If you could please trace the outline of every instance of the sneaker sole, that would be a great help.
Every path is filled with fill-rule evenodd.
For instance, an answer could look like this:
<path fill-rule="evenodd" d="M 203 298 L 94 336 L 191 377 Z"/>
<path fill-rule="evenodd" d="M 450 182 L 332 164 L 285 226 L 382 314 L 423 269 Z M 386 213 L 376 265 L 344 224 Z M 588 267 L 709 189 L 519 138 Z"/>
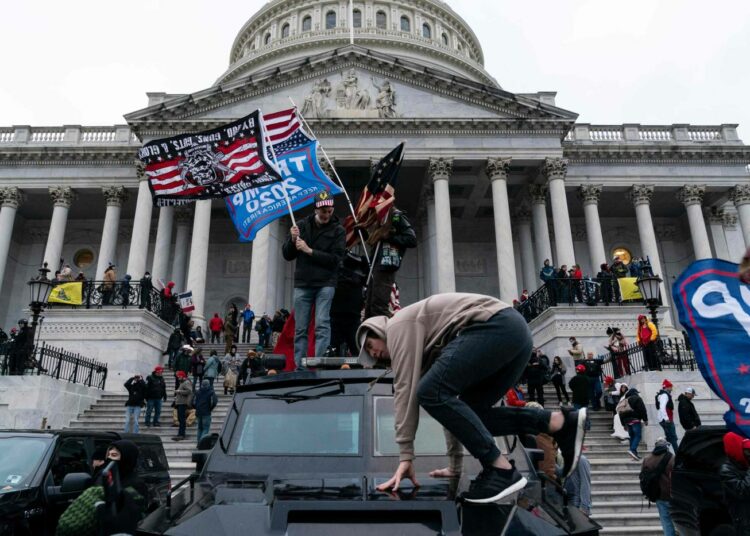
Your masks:
<path fill-rule="evenodd" d="M 628 450 L 628 455 L 635 461 L 640 461 L 639 457 L 631 452 L 629 451 Z"/>
<path fill-rule="evenodd" d="M 499 501 L 508 496 L 512 494 L 525 488 L 528 482 L 526 478 L 522 477 L 521 479 L 495 496 L 483 499 L 470 499 L 466 498 L 465 501 L 470 503 L 479 504 L 486 504 L 495 502 Z"/>
<path fill-rule="evenodd" d="M 569 477 L 576 469 L 581 455 L 586 432 L 585 427 L 587 416 L 587 408 L 581 408 L 578 412 L 578 418 L 574 452 L 574 458 L 568 473 L 565 478 Z"/>

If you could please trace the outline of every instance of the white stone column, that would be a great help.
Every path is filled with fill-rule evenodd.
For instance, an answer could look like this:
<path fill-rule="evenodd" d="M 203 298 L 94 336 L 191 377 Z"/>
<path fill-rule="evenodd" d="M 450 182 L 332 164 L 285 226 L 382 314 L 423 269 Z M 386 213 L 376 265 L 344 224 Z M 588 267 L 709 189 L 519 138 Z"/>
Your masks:
<path fill-rule="evenodd" d="M 14 224 L 16 214 L 23 201 L 22 191 L 15 187 L 0 188 L 0 201 L 1 205 L 0 212 L 0 293 L 1 291 L 7 264 L 9 249 L 11 243 Z"/>
<path fill-rule="evenodd" d="M 44 255 L 44 262 L 46 262 L 52 274 L 59 269 L 62 250 L 67 223 L 68 213 L 74 197 L 73 190 L 69 187 L 50 187 L 49 192 L 54 205 L 46 247 Z"/>
<path fill-rule="evenodd" d="M 438 248 L 436 230 L 436 223 L 434 193 L 430 190 L 425 192 L 424 200 L 426 208 L 426 221 L 427 223 L 426 238 L 428 252 L 427 263 L 429 263 L 429 278 L 427 296 L 430 296 L 438 292 Z"/>
<path fill-rule="evenodd" d="M 175 207 L 167 206 L 159 208 L 159 215 L 155 245 L 151 275 L 153 280 L 163 279 L 167 276 L 168 270 L 168 263 L 170 255 L 174 215 Z"/>
<path fill-rule="evenodd" d="M 544 175 L 548 180 L 555 235 L 555 247 L 557 266 L 567 265 L 570 269 L 575 263 L 575 258 L 572 234 L 565 188 L 565 179 L 567 171 L 567 160 L 560 158 L 547 158 L 542 169 Z"/>
<path fill-rule="evenodd" d="M 102 280 L 106 269 L 111 264 L 116 264 L 116 252 L 120 218 L 122 204 L 127 200 L 128 196 L 127 192 L 124 187 L 118 186 L 102 187 L 102 191 L 106 204 L 106 209 L 101 242 L 99 250 L 95 280 Z"/>
<path fill-rule="evenodd" d="M 189 239 L 192 220 L 192 209 L 187 206 L 183 207 L 177 207 L 174 214 L 177 230 L 176 229 L 175 246 L 172 264 L 171 273 L 169 277 L 165 278 L 165 283 L 169 280 L 173 281 L 177 290 L 181 292 L 185 290 L 185 273 L 190 244 Z"/>
<path fill-rule="evenodd" d="M 202 326 L 205 333 L 206 326 L 204 310 L 209 242 L 210 232 L 212 199 L 207 199 L 195 202 L 195 213 L 194 217 L 187 283 L 185 290 L 192 291 L 192 295 L 195 309 L 191 315 L 196 324 Z"/>
<path fill-rule="evenodd" d="M 149 246 L 150 229 L 153 205 L 152 197 L 147 178 L 139 167 L 139 177 L 140 179 L 130 247 L 126 273 L 130 275 L 134 280 L 140 279 L 146 270 L 146 265 Z"/>
<path fill-rule="evenodd" d="M 650 202 L 653 195 L 654 186 L 644 185 L 633 185 L 630 191 L 630 195 L 635 207 L 637 223 L 642 252 L 643 255 L 649 259 L 654 274 L 665 279 L 659 252 L 650 209 Z M 670 302 L 669 297 L 664 280 L 660 286 L 660 290 L 663 303 L 665 306 Z"/>
<path fill-rule="evenodd" d="M 737 229 L 738 219 L 737 214 L 724 211 L 723 216 L 723 227 L 728 253 L 727 260 L 739 263 L 746 250 L 745 244 L 741 230 Z"/>
<path fill-rule="evenodd" d="M 535 240 L 536 264 L 536 272 L 540 271 L 546 259 L 549 259 L 551 264 L 555 265 L 552 253 L 548 222 L 546 210 L 547 185 L 529 185 L 529 192 L 532 202 L 533 227 Z M 540 283 L 537 272 L 537 287 Z"/>
<path fill-rule="evenodd" d="M 429 163 L 428 174 L 433 183 L 435 215 L 435 232 L 438 249 L 437 254 L 437 288 L 436 293 L 446 293 L 455 292 L 455 273 L 449 188 L 449 178 L 452 172 L 452 159 L 438 158 L 432 158 Z"/>
<path fill-rule="evenodd" d="M 685 205 L 688 218 L 694 252 L 696 260 L 710 258 L 712 255 L 709 241 L 702 209 L 702 203 L 705 190 L 705 186 L 691 185 L 686 185 L 678 191 L 677 196 L 680 201 Z"/>
<path fill-rule="evenodd" d="M 728 244 L 724 229 L 725 213 L 714 206 L 708 215 L 709 226 L 716 256 L 716 258 L 727 260 L 731 260 L 729 254 Z"/>
<path fill-rule="evenodd" d="M 491 181 L 494 216 L 494 226 L 496 242 L 496 253 L 498 266 L 499 288 L 499 298 L 510 305 L 518 295 L 518 284 L 516 276 L 515 260 L 507 186 L 507 182 L 510 168 L 511 158 L 488 158 L 486 166 L 487 175 Z"/>
<path fill-rule="evenodd" d="M 280 268 L 278 261 L 278 252 L 281 246 L 279 233 L 283 230 L 283 237 L 286 238 L 289 228 L 280 230 L 278 220 L 267 225 L 259 231 L 252 243 L 252 257 L 250 269 L 249 294 L 248 301 L 258 316 L 266 312 L 273 315 L 277 291 L 277 279 Z"/>
<path fill-rule="evenodd" d="M 527 207 L 523 206 L 515 211 L 514 220 L 517 224 L 518 234 L 518 239 L 520 247 L 523 278 L 523 288 L 527 289 L 531 295 L 538 287 L 540 282 L 537 275 L 537 267 L 534 256 L 531 226 L 531 214 Z"/>
<path fill-rule="evenodd" d="M 744 240 L 746 247 L 750 247 L 750 184 L 741 184 L 733 187 L 730 191 L 730 198 L 734 204 L 737 210 Z"/>
<path fill-rule="evenodd" d="M 607 258 L 604 246 L 598 207 L 599 200 L 602 189 L 602 185 L 582 185 L 579 189 L 579 195 L 583 202 L 590 259 L 591 263 L 591 269 L 590 273 L 594 275 L 599 272 L 601 264 L 607 262 Z"/>

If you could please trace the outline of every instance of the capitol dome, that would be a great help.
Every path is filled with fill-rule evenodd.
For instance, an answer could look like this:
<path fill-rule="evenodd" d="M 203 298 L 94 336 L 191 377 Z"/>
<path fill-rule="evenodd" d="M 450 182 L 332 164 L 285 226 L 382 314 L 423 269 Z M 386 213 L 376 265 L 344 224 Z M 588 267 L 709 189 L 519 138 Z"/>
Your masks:
<path fill-rule="evenodd" d="M 437 0 L 361 0 L 353 2 L 354 43 L 370 50 L 417 61 L 428 67 L 432 66 L 446 72 L 484 84 L 499 87 L 498 83 L 484 70 L 484 55 L 478 39 L 467 23 L 444 2 Z M 273 65 L 299 60 L 349 44 L 351 32 L 348 1 L 308 0 L 272 0 L 243 25 L 232 45 L 229 67 L 216 82 L 221 84 L 253 73 Z"/>

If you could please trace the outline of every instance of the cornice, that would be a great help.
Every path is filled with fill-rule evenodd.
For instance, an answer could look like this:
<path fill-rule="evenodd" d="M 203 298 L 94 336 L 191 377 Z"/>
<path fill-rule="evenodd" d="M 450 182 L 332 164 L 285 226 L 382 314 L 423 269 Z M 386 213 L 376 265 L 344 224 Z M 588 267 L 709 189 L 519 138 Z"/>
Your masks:
<path fill-rule="evenodd" d="M 40 147 L 13 146 L 0 148 L 0 166 L 35 166 L 46 165 L 69 166 L 109 166 L 113 167 L 125 165 L 130 166 L 137 155 L 137 147 L 98 147 L 70 146 L 52 147 L 48 146 Z"/>
<path fill-rule="evenodd" d="M 666 164 L 747 164 L 750 160 L 750 146 L 714 145 L 710 146 L 688 145 L 673 145 L 665 147 L 654 145 L 645 146 L 641 144 L 637 146 L 626 146 L 622 145 L 610 147 L 580 146 L 573 146 L 568 143 L 563 143 L 563 155 L 573 164 L 608 163 L 633 164 L 653 163 Z"/>

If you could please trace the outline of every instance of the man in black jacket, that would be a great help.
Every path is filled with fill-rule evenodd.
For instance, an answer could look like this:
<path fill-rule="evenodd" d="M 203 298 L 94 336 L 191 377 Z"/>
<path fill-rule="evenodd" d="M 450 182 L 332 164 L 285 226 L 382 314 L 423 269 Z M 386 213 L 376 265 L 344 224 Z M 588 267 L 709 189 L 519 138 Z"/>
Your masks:
<path fill-rule="evenodd" d="M 750 469 L 750 439 L 745 438 L 734 432 L 730 432 L 724 435 L 724 448 L 727 458 L 719 472 L 725 501 L 730 514 L 736 536 L 750 536 Z"/>
<path fill-rule="evenodd" d="M 691 387 L 687 387 L 682 394 L 678 397 L 678 411 L 680 422 L 685 431 L 687 431 L 701 426 L 701 419 L 692 401 L 695 396 L 695 390 Z"/>
<path fill-rule="evenodd" d="M 569 382 L 569 386 L 571 390 L 573 406 L 576 409 L 586 408 L 588 406 L 590 393 L 590 380 L 587 374 L 586 365 L 580 364 L 576 366 L 576 374 Z"/>
<path fill-rule="evenodd" d="M 132 427 L 132 433 L 139 433 L 139 420 L 140 414 L 146 395 L 146 384 L 140 374 L 137 374 L 126 381 L 124 385 L 128 392 L 128 398 L 125 404 L 126 408 L 126 420 L 124 430 L 125 434 L 129 432 L 131 428 L 131 415 L 133 418 L 134 423 Z"/>
<path fill-rule="evenodd" d="M 282 246 L 283 257 L 288 261 L 296 260 L 294 291 L 295 329 L 295 363 L 298 370 L 302 369 L 302 360 L 306 355 L 308 344 L 308 329 L 311 318 L 311 309 L 315 306 L 315 353 L 319 356 L 324 355 L 330 343 L 330 309 L 336 287 L 339 264 L 345 253 L 345 230 L 334 213 L 334 201 L 330 193 L 324 191 L 316 196 L 314 214 L 299 221 L 297 226 L 291 227 L 289 237 Z"/>
<path fill-rule="evenodd" d="M 372 278 L 367 287 L 367 297 L 365 318 L 382 315 L 392 316 L 389 305 L 392 289 L 395 282 L 395 275 L 402 263 L 406 248 L 415 248 L 417 244 L 416 235 L 404 213 L 393 207 L 389 215 L 387 223 L 377 230 L 369 237 L 368 242 L 375 245 L 373 263 Z"/>
<path fill-rule="evenodd" d="M 163 376 L 163 367 L 159 365 L 155 367 L 154 371 L 146 378 L 146 387 L 145 391 L 147 404 L 145 415 L 145 426 L 148 427 L 152 426 L 157 427 L 161 427 L 159 422 L 162 406 L 162 402 L 166 402 L 167 398 L 166 385 Z M 153 421 L 150 419 L 153 411 Z"/>
<path fill-rule="evenodd" d="M 630 442 L 628 454 L 636 461 L 642 460 L 637 451 L 642 435 L 642 429 L 643 425 L 648 426 L 648 416 L 646 408 L 638 390 L 634 388 L 630 388 L 624 395 L 630 409 L 625 411 L 620 411 L 618 402 L 618 414 L 623 425 L 628 427 L 628 433 L 630 437 Z"/>
<path fill-rule="evenodd" d="M 528 395 L 529 401 L 536 401 L 544 408 L 544 398 L 543 387 L 545 379 L 545 370 L 539 357 L 534 353 L 531 357 L 525 371 L 528 389 Z"/>

